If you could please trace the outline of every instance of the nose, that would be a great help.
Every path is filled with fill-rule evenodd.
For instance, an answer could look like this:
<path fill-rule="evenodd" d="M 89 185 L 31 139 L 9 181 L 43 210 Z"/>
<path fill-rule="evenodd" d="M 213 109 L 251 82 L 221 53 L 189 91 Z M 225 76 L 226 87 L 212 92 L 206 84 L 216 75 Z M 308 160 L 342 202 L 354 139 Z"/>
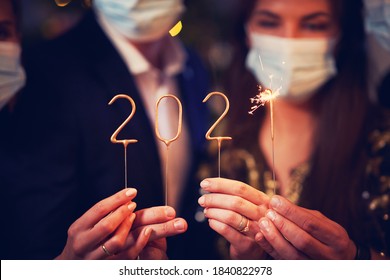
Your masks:
<path fill-rule="evenodd" d="M 285 22 L 280 30 L 280 34 L 279 35 L 280 37 L 289 38 L 298 38 L 299 36 L 299 27 L 295 24 L 297 23 L 289 22 Z"/>

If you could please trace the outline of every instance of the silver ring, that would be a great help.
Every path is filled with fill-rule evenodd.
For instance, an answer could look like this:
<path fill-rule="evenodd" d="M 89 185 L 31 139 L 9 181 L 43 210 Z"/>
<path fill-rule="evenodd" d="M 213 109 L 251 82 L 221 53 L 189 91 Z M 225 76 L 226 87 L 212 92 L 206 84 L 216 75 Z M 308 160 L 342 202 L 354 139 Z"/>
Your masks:
<path fill-rule="evenodd" d="M 112 256 L 112 255 L 108 249 L 106 248 L 104 244 L 100 247 L 102 247 L 102 249 L 107 256 Z"/>

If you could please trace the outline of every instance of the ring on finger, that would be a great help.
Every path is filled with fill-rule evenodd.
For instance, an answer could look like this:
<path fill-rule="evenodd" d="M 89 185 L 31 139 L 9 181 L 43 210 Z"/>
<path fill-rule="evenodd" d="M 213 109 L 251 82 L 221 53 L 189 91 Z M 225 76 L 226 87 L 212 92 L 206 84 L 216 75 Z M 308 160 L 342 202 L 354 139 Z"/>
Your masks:
<path fill-rule="evenodd" d="M 249 223 L 250 223 L 249 219 L 246 218 L 246 223 L 245 227 L 241 230 L 240 231 L 241 233 L 245 233 L 249 231 Z"/>
<path fill-rule="evenodd" d="M 241 220 L 237 229 L 239 232 L 244 233 L 249 231 L 249 219 L 242 215 L 241 218 Z"/>
<path fill-rule="evenodd" d="M 101 246 L 101 247 L 104 252 L 107 256 L 112 256 L 113 254 L 108 250 L 104 244 Z"/>

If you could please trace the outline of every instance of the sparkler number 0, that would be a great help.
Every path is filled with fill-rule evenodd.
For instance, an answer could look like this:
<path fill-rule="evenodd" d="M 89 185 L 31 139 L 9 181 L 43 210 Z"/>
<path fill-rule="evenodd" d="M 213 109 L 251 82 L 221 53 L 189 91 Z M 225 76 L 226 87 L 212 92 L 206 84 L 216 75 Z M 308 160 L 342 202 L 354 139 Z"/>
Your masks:
<path fill-rule="evenodd" d="M 165 95 L 161 97 L 157 100 L 155 112 L 156 116 L 155 125 L 155 132 L 157 137 L 160 141 L 164 142 L 167 147 L 173 142 L 178 139 L 179 135 L 181 134 L 182 126 L 182 105 L 180 101 L 176 96 L 172 95 Z M 160 134 L 159 129 L 159 125 L 158 108 L 160 104 L 160 102 L 165 98 L 172 98 L 177 102 L 179 110 L 178 126 L 177 133 L 175 137 L 171 139 L 164 139 Z"/>

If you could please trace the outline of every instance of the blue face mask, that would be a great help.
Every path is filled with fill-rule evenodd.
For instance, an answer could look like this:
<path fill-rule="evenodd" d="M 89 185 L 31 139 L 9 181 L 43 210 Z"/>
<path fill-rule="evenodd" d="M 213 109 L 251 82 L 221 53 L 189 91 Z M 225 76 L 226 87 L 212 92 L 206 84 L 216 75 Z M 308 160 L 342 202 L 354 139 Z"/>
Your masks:
<path fill-rule="evenodd" d="M 382 46 L 390 52 L 390 0 L 365 0 L 366 15 L 366 19 L 365 24 L 367 32 L 373 34 Z"/>
<path fill-rule="evenodd" d="M 19 44 L 11 42 L 0 42 L 0 110 L 4 107 L 13 96 L 24 86 L 25 82 L 25 73 L 23 68 L 20 63 L 21 48 L 20 48 Z"/>

